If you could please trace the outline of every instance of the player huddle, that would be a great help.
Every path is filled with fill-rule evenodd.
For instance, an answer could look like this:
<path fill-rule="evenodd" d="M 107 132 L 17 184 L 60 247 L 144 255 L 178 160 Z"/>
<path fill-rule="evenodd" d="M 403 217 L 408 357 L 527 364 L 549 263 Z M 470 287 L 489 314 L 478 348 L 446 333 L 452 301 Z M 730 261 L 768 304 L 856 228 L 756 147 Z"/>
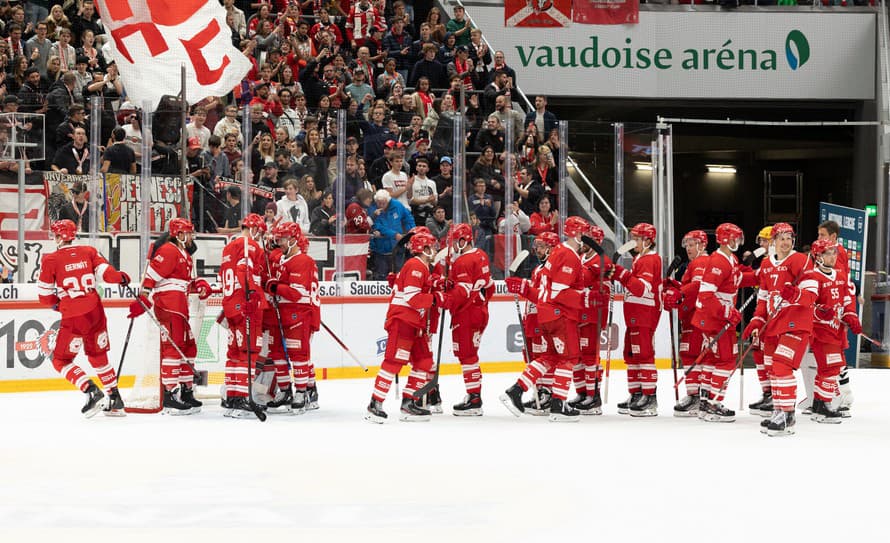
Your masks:
<path fill-rule="evenodd" d="M 726 388 L 747 352 L 739 353 L 738 328 L 744 319 L 736 297 L 747 288 L 755 289 L 741 310 L 757 297 L 754 316 L 741 332 L 753 353 L 764 397 L 748 407 L 765 418 L 761 430 L 768 435 L 794 434 L 796 397 L 794 373 L 809 348 L 816 363 L 806 408 L 817 422 L 835 423 L 849 413 L 850 393 L 839 394 L 838 378 L 845 366 L 846 329 L 861 333 L 845 252 L 837 242 L 837 223 L 824 222 L 809 254 L 794 252 L 795 232 L 784 222 L 763 229 L 756 240 L 761 247 L 742 262 L 736 255 L 744 243 L 744 233 L 728 222 L 716 227 L 717 251 L 707 255 L 708 235 L 697 229 L 682 238 L 689 262 L 679 282 L 662 271 L 662 260 L 655 250 L 656 228 L 640 222 L 630 230 L 632 241 L 618 250 L 634 250 L 633 263 L 626 269 L 602 254 L 603 230 L 578 217 L 568 217 L 564 225 L 565 242 L 550 231 L 536 236 L 533 247 L 539 263 L 529 279 L 507 276 L 507 290 L 527 302 L 522 320 L 527 365 L 519 379 L 499 397 L 512 414 L 548 415 L 553 422 L 578 421 L 581 415 L 601 415 L 603 399 L 608 400 L 610 357 L 602 369 L 599 337 L 612 321 L 613 283 L 624 286 L 624 349 L 629 397 L 618 405 L 618 413 L 647 418 L 658 414 L 654 335 L 663 311 L 677 311 L 683 379 L 675 379 L 675 389 L 685 380 L 686 396 L 674 406 L 674 415 L 712 422 L 733 422 L 736 414 L 723 404 Z M 307 254 L 308 240 L 296 223 L 275 224 L 269 232 L 262 218 L 252 213 L 243 220 L 241 234 L 225 245 L 220 272 L 224 309 L 217 321 L 229 330 L 223 403 L 226 416 L 266 418 L 266 413 L 298 414 L 319 407 L 309 344 L 321 325 L 316 262 Z M 389 339 L 364 418 L 380 424 L 388 417 L 382 406 L 394 381 L 401 400 L 400 420 L 422 422 L 443 411 L 437 382 L 446 311 L 450 313 L 451 346 L 461 365 L 467 396 L 451 410 L 457 416 L 482 416 L 479 346 L 488 321 L 488 304 L 494 292 L 488 256 L 474 246 L 471 226 L 459 223 L 451 227 L 441 246 L 427 228 L 418 226 L 397 240 L 411 255 L 398 272 L 388 277 L 392 292 L 384 326 Z M 117 388 L 117 374 L 107 361 L 108 339 L 104 310 L 95 288 L 98 275 L 103 282 L 129 284 L 129 276 L 112 268 L 92 247 L 71 245 L 77 228 L 64 219 L 51 225 L 59 250 L 44 256 L 38 285 L 40 301 L 62 312 L 61 324 L 52 357 L 54 368 L 88 396 L 83 414 L 123 415 L 124 405 Z M 161 408 L 170 415 L 198 413 L 202 405 L 194 395 L 196 346 L 189 324 L 188 293 L 205 300 L 212 292 L 209 283 L 194 276 L 191 255 L 195 252 L 193 224 L 184 219 L 173 219 L 167 236 L 154 243 L 139 294 L 129 308 L 131 320 L 147 311 L 161 330 Z M 109 400 L 72 360 L 81 348 L 98 374 Z M 407 363 L 412 366 L 404 387 L 399 393 L 398 373 Z M 438 332 L 436 360 L 431 339 Z M 567 398 L 573 384 L 577 396 Z"/>

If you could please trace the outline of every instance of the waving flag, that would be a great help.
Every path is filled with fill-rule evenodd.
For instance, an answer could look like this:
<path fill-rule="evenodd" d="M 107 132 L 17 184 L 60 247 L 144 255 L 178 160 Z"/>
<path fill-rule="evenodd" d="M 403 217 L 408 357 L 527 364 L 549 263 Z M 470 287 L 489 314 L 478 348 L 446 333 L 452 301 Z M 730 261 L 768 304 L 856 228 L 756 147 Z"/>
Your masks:
<path fill-rule="evenodd" d="M 225 22 L 226 11 L 219 3 L 202 0 L 97 0 L 96 5 L 103 23 L 111 37 L 112 56 L 117 65 L 130 100 L 138 104 L 147 99 L 156 105 L 162 96 L 179 94 L 180 88 L 180 66 L 186 66 L 186 90 L 188 102 L 194 103 L 205 97 L 226 95 L 245 76 L 251 65 L 248 59 L 231 44 L 230 30 Z"/>
<path fill-rule="evenodd" d="M 639 24 L 639 0 L 574 0 L 573 21 L 577 23 L 588 24 Z"/>
<path fill-rule="evenodd" d="M 505 0 L 505 26 L 512 27 L 562 27 L 569 26 L 572 21 L 572 0 Z"/>

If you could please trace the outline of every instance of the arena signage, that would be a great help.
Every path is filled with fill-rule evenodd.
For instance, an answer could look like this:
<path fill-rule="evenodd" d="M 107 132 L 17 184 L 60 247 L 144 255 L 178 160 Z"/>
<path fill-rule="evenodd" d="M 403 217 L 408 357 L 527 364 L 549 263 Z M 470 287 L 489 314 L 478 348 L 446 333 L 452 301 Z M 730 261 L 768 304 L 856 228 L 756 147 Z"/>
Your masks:
<path fill-rule="evenodd" d="M 657 98 L 817 99 L 874 99 L 876 14 L 872 13 L 762 12 L 641 12 L 639 24 L 602 26 L 574 25 L 555 33 L 548 29 L 503 27 L 502 10 L 475 6 L 471 15 L 485 31 L 494 49 L 505 50 L 508 65 L 516 70 L 519 87 L 528 94 Z"/>

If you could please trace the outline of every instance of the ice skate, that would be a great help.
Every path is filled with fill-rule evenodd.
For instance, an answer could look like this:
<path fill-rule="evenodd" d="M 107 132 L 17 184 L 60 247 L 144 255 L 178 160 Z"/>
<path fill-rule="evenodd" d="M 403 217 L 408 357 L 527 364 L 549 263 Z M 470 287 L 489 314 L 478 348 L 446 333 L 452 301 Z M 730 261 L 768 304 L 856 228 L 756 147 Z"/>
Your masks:
<path fill-rule="evenodd" d="M 163 413 L 169 415 L 178 416 L 191 414 L 191 406 L 184 403 L 177 398 L 176 389 L 170 390 L 165 389 L 163 401 Z"/>
<path fill-rule="evenodd" d="M 293 394 L 293 400 L 290 406 L 292 414 L 304 414 L 307 410 L 307 397 L 308 393 L 307 390 L 301 390 L 297 389 Z"/>
<path fill-rule="evenodd" d="M 770 437 L 790 435 L 794 435 L 795 418 L 794 411 L 784 411 L 778 410 L 773 413 L 764 432 Z"/>
<path fill-rule="evenodd" d="M 293 401 L 293 393 L 292 389 L 289 385 L 285 390 L 279 389 L 274 398 L 267 405 L 267 412 L 271 414 L 294 414 L 291 405 Z"/>
<path fill-rule="evenodd" d="M 88 396 L 86 402 L 82 408 L 82 414 L 87 418 L 93 418 L 103 406 L 103 402 L 104 394 L 100 388 L 90 381 L 87 389 L 84 393 Z"/>
<path fill-rule="evenodd" d="M 431 414 L 441 414 L 444 412 L 441 397 L 438 386 L 434 386 L 429 392 L 427 396 L 427 408 L 430 410 Z"/>
<path fill-rule="evenodd" d="M 194 387 L 181 386 L 180 391 L 180 401 L 191 409 L 189 414 L 195 414 L 200 413 L 203 405 L 201 401 L 197 400 L 194 393 Z"/>
<path fill-rule="evenodd" d="M 642 396 L 642 392 L 639 391 L 631 393 L 631 394 L 626 401 L 617 404 L 618 414 L 629 414 L 630 406 L 637 402 L 640 398 Z"/>
<path fill-rule="evenodd" d="M 514 384 L 502 394 L 499 397 L 500 400 L 513 415 L 519 418 L 525 410 L 522 400 L 522 389 L 518 384 Z"/>
<path fill-rule="evenodd" d="M 710 403 L 709 408 L 704 416 L 703 420 L 707 422 L 713 422 L 728 423 L 735 422 L 735 411 L 728 409 L 720 402 Z"/>
<path fill-rule="evenodd" d="M 773 411 L 772 394 L 770 390 L 763 393 L 762 398 L 756 402 L 749 404 L 749 412 L 753 415 L 764 417 L 771 417 Z"/>
<path fill-rule="evenodd" d="M 428 410 L 421 407 L 416 404 L 412 398 L 403 398 L 400 410 L 400 420 L 407 422 L 425 422 L 431 420 L 431 414 Z"/>
<path fill-rule="evenodd" d="M 676 417 L 689 418 L 697 417 L 699 415 L 700 399 L 698 395 L 692 395 L 690 396 L 686 396 L 677 403 L 674 407 L 674 411 L 673 415 Z"/>
<path fill-rule="evenodd" d="M 837 410 L 832 410 L 824 400 L 815 399 L 812 406 L 810 419 L 818 423 L 831 424 L 838 424 L 842 422 L 842 416 Z"/>
<path fill-rule="evenodd" d="M 851 408 L 853 401 L 853 395 L 851 391 L 843 392 L 845 391 L 839 391 L 839 395 L 832 401 L 831 406 L 833 408 L 840 414 L 842 418 L 851 418 Z"/>
<path fill-rule="evenodd" d="M 575 406 L 574 407 L 578 410 L 581 415 L 590 416 L 602 415 L 602 401 L 598 390 L 594 395 L 585 395 L 584 400 Z"/>
<path fill-rule="evenodd" d="M 481 397 L 479 393 L 473 393 L 466 395 L 464 401 L 453 406 L 453 416 L 482 416 L 483 414 Z"/>
<path fill-rule="evenodd" d="M 587 398 L 586 392 L 580 392 L 571 400 L 567 402 L 569 407 L 575 408 Z"/>
<path fill-rule="evenodd" d="M 223 415 L 230 418 L 254 418 L 255 416 L 246 397 L 235 397 L 229 399 L 230 407 Z"/>
<path fill-rule="evenodd" d="M 640 394 L 641 395 L 637 402 L 633 403 L 629 408 L 629 414 L 633 417 L 646 417 L 657 416 L 657 410 L 658 406 L 655 394 L 649 395 Z"/>
<path fill-rule="evenodd" d="M 375 400 L 373 397 L 367 408 L 367 412 L 364 417 L 366 421 L 377 424 L 383 424 L 386 420 L 388 416 L 386 412 L 382 408 L 382 402 Z"/>
<path fill-rule="evenodd" d="M 580 419 L 580 413 L 575 409 L 569 406 L 568 403 L 554 397 L 551 401 L 549 420 L 551 422 L 578 422 Z"/>
<path fill-rule="evenodd" d="M 124 403 L 116 386 L 109 392 L 107 404 L 103 410 L 103 414 L 106 416 L 117 417 L 122 417 L 127 415 L 124 409 Z"/>
<path fill-rule="evenodd" d="M 318 398 L 318 393 L 317 388 L 314 384 L 307 387 L 307 400 L 306 410 L 315 410 L 319 409 Z"/>
<path fill-rule="evenodd" d="M 536 391 L 537 397 L 537 402 L 533 399 L 526 402 L 523 405 L 525 413 L 534 416 L 546 416 L 549 414 L 551 399 L 551 391 L 546 387 L 538 387 Z M 540 410 L 538 407 L 540 404 Z"/>

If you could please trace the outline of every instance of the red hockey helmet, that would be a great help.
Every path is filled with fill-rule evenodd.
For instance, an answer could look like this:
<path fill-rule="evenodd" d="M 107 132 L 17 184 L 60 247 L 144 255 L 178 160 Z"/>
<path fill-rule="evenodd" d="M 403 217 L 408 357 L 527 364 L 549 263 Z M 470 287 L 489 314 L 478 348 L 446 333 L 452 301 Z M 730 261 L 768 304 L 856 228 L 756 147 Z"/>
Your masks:
<path fill-rule="evenodd" d="M 242 224 L 242 228 L 258 228 L 262 232 L 266 232 L 266 224 L 263 218 L 259 215 L 254 213 L 250 213 L 243 219 Z"/>
<path fill-rule="evenodd" d="M 682 240 L 681 245 L 685 248 L 687 241 L 696 241 L 700 243 L 704 246 L 707 246 L 708 242 L 708 238 L 706 233 L 702 230 L 693 230 L 684 235 Z"/>
<path fill-rule="evenodd" d="M 775 239 L 777 236 L 785 234 L 790 234 L 792 238 L 796 236 L 793 228 L 789 223 L 780 222 L 773 225 L 771 233 L 770 239 Z"/>
<path fill-rule="evenodd" d="M 181 233 L 194 233 L 194 226 L 189 220 L 182 218 L 173 218 L 169 224 L 169 233 L 172 238 L 176 238 Z"/>
<path fill-rule="evenodd" d="M 409 241 L 410 251 L 415 254 L 422 253 L 427 248 L 435 248 L 437 242 L 435 237 L 430 234 L 421 232 L 411 237 Z"/>
<path fill-rule="evenodd" d="M 598 244 L 602 244 L 604 240 L 605 235 L 603 229 L 596 225 L 591 224 L 588 230 L 590 237 L 594 239 Z"/>
<path fill-rule="evenodd" d="M 652 224 L 646 223 L 637 223 L 630 231 L 631 236 L 635 236 L 644 239 L 648 239 L 652 241 L 656 239 L 657 234 L 656 229 Z"/>
<path fill-rule="evenodd" d="M 559 245 L 560 241 L 559 237 L 556 233 L 552 232 L 542 232 L 535 237 L 535 243 L 540 242 L 551 248 Z"/>
<path fill-rule="evenodd" d="M 51 228 L 52 233 L 64 241 L 71 241 L 75 239 L 77 228 L 74 222 L 68 219 L 62 219 L 52 223 Z"/>
<path fill-rule="evenodd" d="M 719 245 L 731 245 L 735 240 L 741 245 L 744 241 L 744 233 L 737 225 L 730 223 L 721 223 L 716 230 L 716 238 Z"/>
<path fill-rule="evenodd" d="M 290 237 L 299 240 L 303 237 L 301 228 L 298 223 L 290 222 L 284 222 L 277 225 L 273 228 L 273 235 L 280 237 Z"/>
<path fill-rule="evenodd" d="M 837 251 L 837 242 L 833 241 L 829 239 L 818 239 L 811 243 L 811 252 L 812 256 L 815 260 L 823 255 L 828 251 L 833 250 Z"/>
<path fill-rule="evenodd" d="M 414 235 L 422 233 L 429 234 L 431 235 L 431 231 L 425 226 L 416 226 L 414 227 L 408 231 L 408 233 Z"/>
<path fill-rule="evenodd" d="M 570 238 L 574 238 L 578 236 L 589 232 L 590 226 L 584 219 L 576 216 L 571 216 L 566 219 L 563 229 L 565 235 Z"/>
<path fill-rule="evenodd" d="M 469 224 L 464 223 L 460 223 L 453 226 L 451 232 L 449 236 L 452 242 L 454 241 L 463 240 L 469 242 L 473 242 L 473 233 L 472 229 Z"/>

